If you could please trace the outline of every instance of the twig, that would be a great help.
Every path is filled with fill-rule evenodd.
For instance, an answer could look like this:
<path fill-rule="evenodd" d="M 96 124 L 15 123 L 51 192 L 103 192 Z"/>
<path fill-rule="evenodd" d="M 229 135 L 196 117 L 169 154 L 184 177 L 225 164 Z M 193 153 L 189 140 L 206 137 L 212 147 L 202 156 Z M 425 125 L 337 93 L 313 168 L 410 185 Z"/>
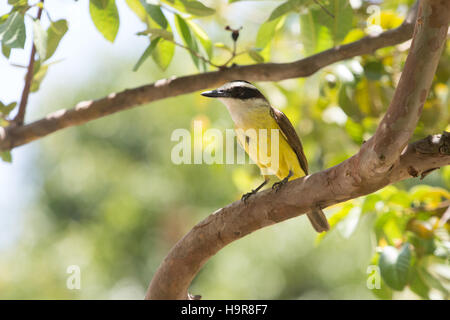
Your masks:
<path fill-rule="evenodd" d="M 246 51 L 241 52 L 237 54 L 236 52 L 237 50 L 237 41 L 239 37 L 240 33 L 240 29 L 241 31 L 243 27 L 241 25 L 241 27 L 237 29 L 233 29 L 229 26 L 226 26 L 225 29 L 226 30 L 231 32 L 231 37 L 233 41 L 233 48 L 231 52 L 231 57 L 224 63 L 220 66 L 221 71 L 222 70 L 225 69 L 230 62 L 235 58 L 240 55 L 244 53 L 246 53 Z"/>
<path fill-rule="evenodd" d="M 177 46 L 187 50 L 192 54 L 206 63 L 212 66 L 221 70 L 225 69 L 230 62 L 235 58 L 247 52 L 245 51 L 241 51 L 243 52 L 236 53 L 237 49 L 237 37 L 236 40 L 233 37 L 233 49 L 232 49 L 230 58 L 224 63 L 220 65 L 214 63 L 210 60 L 206 58 L 198 52 L 187 46 L 170 39 L 164 39 L 171 42 Z M 230 28 L 227 26 L 226 30 L 235 31 L 233 32 L 237 32 L 241 29 L 234 30 Z"/>
<path fill-rule="evenodd" d="M 231 53 L 231 57 L 224 63 L 220 66 L 220 68 L 224 68 L 236 57 L 241 54 L 245 53 L 245 51 L 241 52 L 238 54 L 236 53 L 237 47 L 237 41 L 233 41 L 233 49 Z"/>
<path fill-rule="evenodd" d="M 23 65 L 12 63 L 10 63 L 11 66 L 24 69 L 28 69 L 28 67 Z"/>
<path fill-rule="evenodd" d="M 44 9 L 45 13 L 46 13 L 47 17 L 52 24 L 53 22 L 53 20 L 50 15 L 49 11 Z"/>
<path fill-rule="evenodd" d="M 36 49 L 34 42 L 33 42 L 26 76 L 25 81 L 24 89 L 23 89 L 20 103 L 18 112 L 12 122 L 16 125 L 19 126 L 23 125 L 25 114 L 27 104 L 33 78 L 34 72 L 34 68 Z M 44 0 L 39 0 L 42 5 L 38 6 L 38 11 L 36 19 L 40 20 L 42 13 Z"/>
<path fill-rule="evenodd" d="M 206 58 L 202 55 L 194 50 L 187 46 L 177 42 L 173 40 L 166 39 L 164 40 L 172 42 L 175 45 L 182 48 L 187 50 L 192 54 L 206 63 L 212 66 L 220 69 L 222 67 L 219 65 L 217 65 L 213 63 L 213 62 Z"/>
<path fill-rule="evenodd" d="M 334 19 L 335 17 L 332 13 L 317 0 L 313 0 L 318 6 Z"/>

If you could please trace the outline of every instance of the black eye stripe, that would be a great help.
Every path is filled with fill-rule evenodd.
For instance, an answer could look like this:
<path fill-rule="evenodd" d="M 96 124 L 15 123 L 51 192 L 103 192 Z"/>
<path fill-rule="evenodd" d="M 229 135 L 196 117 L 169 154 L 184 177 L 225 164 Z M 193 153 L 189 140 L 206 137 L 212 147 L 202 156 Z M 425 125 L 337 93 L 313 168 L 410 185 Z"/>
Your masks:
<path fill-rule="evenodd" d="M 255 88 L 240 86 L 238 87 L 234 87 L 227 90 L 229 93 L 230 97 L 244 100 L 247 99 L 256 98 L 260 98 L 265 99 L 265 98 L 261 93 L 260 91 Z"/>

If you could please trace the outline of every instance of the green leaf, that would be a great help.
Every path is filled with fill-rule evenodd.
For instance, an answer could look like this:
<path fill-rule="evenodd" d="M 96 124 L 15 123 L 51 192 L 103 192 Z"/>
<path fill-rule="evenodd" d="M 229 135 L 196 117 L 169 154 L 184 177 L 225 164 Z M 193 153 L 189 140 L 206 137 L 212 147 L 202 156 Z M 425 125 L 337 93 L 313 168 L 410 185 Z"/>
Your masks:
<path fill-rule="evenodd" d="M 12 156 L 10 152 L 11 151 L 4 151 L 0 152 L 0 159 L 1 157 L 3 161 L 11 163 L 12 161 Z"/>
<path fill-rule="evenodd" d="M 358 105 L 355 101 L 354 97 L 354 93 L 355 87 L 351 84 L 346 84 L 344 83 L 339 90 L 338 103 L 341 108 L 346 114 L 348 116 L 355 121 L 360 121 L 363 117 Z M 362 131 L 362 125 L 361 128 Z"/>
<path fill-rule="evenodd" d="M 8 0 L 8 4 L 15 6 L 20 5 L 22 6 L 27 4 L 28 2 L 28 0 Z"/>
<path fill-rule="evenodd" d="M 350 118 L 348 118 L 345 124 L 345 130 L 349 136 L 357 145 L 361 145 L 364 141 L 363 137 L 364 133 L 364 129 L 360 123 L 354 121 Z"/>
<path fill-rule="evenodd" d="M 52 57 L 58 46 L 61 40 L 65 34 L 68 30 L 68 25 L 66 20 L 62 19 L 57 21 L 51 23 L 51 24 L 47 30 L 47 50 L 46 55 L 44 60 L 47 60 Z"/>
<path fill-rule="evenodd" d="M 175 50 L 175 47 L 174 43 L 167 41 L 160 41 L 158 45 L 154 51 L 153 50 L 152 55 L 153 59 L 156 63 L 163 71 L 166 70 L 173 58 Z"/>
<path fill-rule="evenodd" d="M 277 27 L 280 22 L 282 18 L 283 17 L 280 17 L 273 20 L 263 23 L 259 28 L 256 40 L 256 47 L 263 49 L 270 43 L 275 34 Z"/>
<path fill-rule="evenodd" d="M 1 101 L 0 103 L 0 112 L 3 116 L 7 116 L 16 106 L 17 104 L 17 102 L 13 102 L 8 104 L 9 105 L 4 105 Z"/>
<path fill-rule="evenodd" d="M 215 10 L 211 8 L 205 6 L 205 5 L 198 1 L 192 0 L 194 1 L 185 0 L 181 0 L 181 2 L 186 12 L 196 16 L 207 16 L 211 15 L 215 13 Z"/>
<path fill-rule="evenodd" d="M 335 45 L 337 45 L 342 42 L 347 34 L 352 28 L 353 11 L 348 0 L 330 0 L 327 5 L 324 3 L 325 8 L 335 16 L 333 17 L 325 13 L 323 9 L 316 9 L 321 11 L 321 13 L 318 17 L 318 22 L 323 25 L 327 27 L 330 33 Z"/>
<path fill-rule="evenodd" d="M 0 40 L 2 44 L 10 48 L 23 48 L 24 46 L 26 35 L 24 20 L 24 16 L 18 12 L 15 12 L 8 16 L 8 17 L 4 23 L 0 25 Z"/>
<path fill-rule="evenodd" d="M 19 12 L 19 11 L 23 13 L 29 9 L 28 4 L 28 0 L 8 0 L 8 4 L 13 5 L 11 12 Z M 40 3 L 36 4 L 39 5 L 40 5 Z"/>
<path fill-rule="evenodd" d="M 137 64 L 134 69 L 135 72 L 142 62 L 151 55 L 156 64 L 164 71 L 169 65 L 173 58 L 175 50 L 175 46 L 173 42 L 173 33 L 167 20 L 162 11 L 160 6 L 149 4 L 144 0 L 140 0 L 140 3 L 147 13 L 151 20 L 147 21 L 149 28 L 143 33 L 149 33 L 153 35 L 154 48 L 150 43 L 150 45 Z M 163 41 L 165 39 L 168 41 Z"/>
<path fill-rule="evenodd" d="M 10 14 L 8 13 L 6 14 L 5 14 L 1 16 L 0 17 L 0 25 L 4 23 L 8 18 Z"/>
<path fill-rule="evenodd" d="M 34 22 L 33 20 L 33 41 L 40 58 L 42 61 L 47 55 L 47 34 L 44 29 L 43 29 L 39 20 L 35 20 Z"/>
<path fill-rule="evenodd" d="M 12 49 L 8 47 L 3 44 L 2 45 L 2 49 L 1 47 L 2 53 L 7 59 L 9 59 L 11 50 Z"/>
<path fill-rule="evenodd" d="M 147 17 L 148 17 L 146 9 L 145 9 L 140 0 L 126 0 L 126 2 L 128 6 L 138 17 L 142 22 L 146 23 L 147 21 Z"/>
<path fill-rule="evenodd" d="M 402 219 L 393 211 L 390 216 L 385 222 L 383 226 L 382 232 L 384 233 L 385 237 L 389 244 L 392 244 L 401 239 L 404 231 L 404 228 L 402 228 Z"/>
<path fill-rule="evenodd" d="M 150 44 L 146 49 L 136 64 L 133 69 L 133 71 L 137 71 L 142 64 L 152 53 L 155 49 L 158 43 L 161 39 L 162 38 L 156 38 L 152 40 Z"/>
<path fill-rule="evenodd" d="M 352 29 L 346 36 L 342 43 L 342 44 L 346 44 L 357 41 L 366 36 L 365 32 L 363 30 L 359 29 Z"/>
<path fill-rule="evenodd" d="M 207 16 L 211 15 L 215 13 L 215 10 L 206 6 L 202 3 L 198 1 L 194 0 L 162 0 L 163 2 L 179 11 L 191 14 L 192 15 L 200 17 Z"/>
<path fill-rule="evenodd" d="M 33 78 L 31 86 L 31 92 L 35 92 L 39 90 L 40 86 L 41 83 L 44 78 L 45 77 L 48 70 L 48 65 L 42 65 L 38 64 L 38 68 L 35 69 Z"/>
<path fill-rule="evenodd" d="M 414 267 L 416 268 L 412 268 L 410 276 L 409 285 L 410 289 L 419 296 L 425 299 L 429 299 L 429 294 L 430 288 L 426 282 L 424 281 L 423 276 L 420 272 L 419 269 L 421 267 Z"/>
<path fill-rule="evenodd" d="M 364 65 L 364 73 L 367 78 L 367 79 L 377 81 L 375 80 L 380 80 L 382 76 L 385 72 L 383 64 L 379 61 L 370 61 Z"/>
<path fill-rule="evenodd" d="M 173 40 L 173 34 L 172 32 L 165 29 L 155 28 L 148 28 L 148 29 L 142 32 L 139 32 L 138 35 L 146 35 L 150 34 L 156 37 L 161 37 L 162 39 L 169 40 Z"/>
<path fill-rule="evenodd" d="M 445 166 L 447 167 L 441 168 L 442 173 L 442 177 L 443 181 L 447 187 L 448 188 L 450 189 L 450 166 Z"/>
<path fill-rule="evenodd" d="M 160 6 L 154 5 L 148 3 L 144 0 L 140 0 L 141 3 L 153 21 L 155 22 L 161 27 L 165 29 L 168 27 L 168 23 L 162 11 Z"/>
<path fill-rule="evenodd" d="M 302 42 L 304 50 L 306 55 L 311 55 L 317 52 L 322 51 L 332 46 L 332 41 L 331 36 L 327 28 L 319 22 L 319 17 L 325 13 L 319 10 L 310 9 L 305 13 L 300 15 L 300 38 Z"/>
<path fill-rule="evenodd" d="M 374 193 L 367 196 L 366 196 L 362 205 L 362 213 L 365 214 L 375 212 L 377 211 L 376 205 L 380 200 L 381 202 L 381 198 L 378 194 Z"/>
<path fill-rule="evenodd" d="M 227 51 L 232 52 L 232 49 L 230 47 L 223 43 L 219 42 L 215 43 L 214 42 L 214 47 L 215 47 L 226 50 Z"/>
<path fill-rule="evenodd" d="M 271 21 L 276 19 L 290 12 L 298 12 L 302 7 L 305 1 L 306 0 L 290 0 L 282 4 L 273 10 L 267 21 Z"/>
<path fill-rule="evenodd" d="M 380 284 L 380 289 L 374 289 L 370 291 L 377 297 L 382 300 L 392 300 L 393 292 L 393 291 L 389 286 L 385 284 L 385 283 L 382 278 Z"/>
<path fill-rule="evenodd" d="M 374 288 L 370 291 L 377 297 L 382 300 L 392 300 L 393 292 L 393 291 L 383 280 L 383 278 L 380 279 L 380 285 L 379 289 L 375 288 Z M 378 265 L 379 263 L 380 254 L 376 253 L 372 258 L 370 264 L 372 266 Z M 377 271 L 379 270 L 374 270 Z"/>
<path fill-rule="evenodd" d="M 186 21 L 191 28 L 191 29 L 194 33 L 202 45 L 209 59 L 213 58 L 212 57 L 212 43 L 205 31 L 199 26 L 191 20 Z"/>
<path fill-rule="evenodd" d="M 260 55 L 258 51 L 254 49 L 252 49 L 248 51 L 248 55 L 256 62 L 258 63 L 262 63 L 264 62 L 264 58 Z"/>
<path fill-rule="evenodd" d="M 118 11 L 114 0 L 90 0 L 89 8 L 91 17 L 96 27 L 104 37 L 106 39 L 109 41 L 114 42 L 119 28 L 120 23 Z"/>
<path fill-rule="evenodd" d="M 187 47 L 189 47 L 192 51 L 197 52 L 198 52 L 198 46 L 196 42 L 194 36 L 193 38 L 190 30 L 189 27 L 185 21 L 180 15 L 176 14 L 175 16 L 176 20 L 176 24 L 179 32 L 183 40 Z M 198 70 L 199 68 L 200 70 L 200 65 L 199 58 L 193 54 L 191 53 L 190 53 L 193 61 Z"/>
<path fill-rule="evenodd" d="M 399 251 L 394 247 L 388 246 L 384 247 L 379 260 L 379 264 L 381 275 L 386 284 L 395 290 L 403 290 L 403 289 L 407 283 L 409 276 L 411 261 L 411 253 L 410 248 L 408 243 L 405 243 Z"/>
<path fill-rule="evenodd" d="M 378 240 L 382 238 L 388 241 L 390 240 L 385 236 L 384 231 L 383 229 L 385 225 L 392 217 L 394 213 L 391 211 L 384 212 L 383 208 L 381 211 L 377 213 L 377 219 L 376 217 L 374 228 L 376 236 Z"/>

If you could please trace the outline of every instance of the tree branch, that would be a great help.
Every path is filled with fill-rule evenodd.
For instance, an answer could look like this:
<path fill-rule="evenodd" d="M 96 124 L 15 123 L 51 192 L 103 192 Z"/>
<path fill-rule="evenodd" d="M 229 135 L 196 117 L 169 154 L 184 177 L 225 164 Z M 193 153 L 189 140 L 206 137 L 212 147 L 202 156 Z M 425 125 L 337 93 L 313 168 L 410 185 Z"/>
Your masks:
<path fill-rule="evenodd" d="M 396 160 L 409 141 L 420 117 L 424 103 L 427 97 L 446 40 L 449 20 L 450 1 L 426 1 L 423 5 L 419 6 L 417 23 L 414 31 L 414 35 L 401 77 L 390 105 L 386 113 L 378 127 L 374 136 L 366 145 L 366 155 L 372 159 L 366 168 L 370 171 L 363 173 L 370 176 L 372 171 L 387 171 Z"/>
<path fill-rule="evenodd" d="M 376 179 L 362 180 L 358 178 L 358 165 L 361 155 L 358 154 L 336 166 L 320 172 L 289 182 L 277 193 L 271 190 L 265 190 L 254 195 L 246 204 L 241 201 L 237 201 L 215 212 L 198 224 L 173 247 L 154 275 L 147 292 L 146 299 L 188 299 L 187 291 L 192 280 L 206 262 L 211 257 L 228 244 L 264 227 L 304 214 L 309 211 L 311 207 L 318 203 L 325 207 L 374 192 L 390 184 L 412 177 L 409 168 L 413 168 L 418 175 L 431 169 L 441 167 L 450 164 L 450 132 L 442 135 L 430 137 L 409 145 L 398 161 L 387 175 L 380 176 Z"/>
<path fill-rule="evenodd" d="M 411 10 L 402 25 L 395 29 L 386 31 L 376 36 L 369 36 L 348 44 L 336 47 L 303 59 L 289 63 L 268 63 L 233 67 L 218 71 L 160 80 L 152 84 L 111 94 L 106 97 L 96 100 L 81 102 L 72 109 L 66 110 L 60 110 L 50 114 L 44 118 L 23 126 L 12 126 L 0 129 L 0 151 L 8 150 L 43 137 L 61 129 L 77 125 L 146 103 L 193 92 L 211 87 L 216 87 L 227 81 L 238 79 L 245 79 L 249 81 L 278 81 L 286 79 L 309 76 L 324 67 L 339 61 L 351 58 L 360 55 L 372 53 L 378 49 L 399 44 L 411 38 L 413 31 L 413 25 L 415 10 Z"/>
<path fill-rule="evenodd" d="M 444 46 L 450 18 L 450 2 L 445 0 L 422 0 L 420 3 L 411 47 L 403 73 L 391 103 L 374 136 L 362 146 L 357 154 L 336 166 L 320 172 L 290 182 L 278 193 L 268 190 L 258 193 L 247 203 L 239 201 L 217 211 L 198 224 L 173 247 L 156 272 L 148 288 L 146 299 L 189 299 L 187 290 L 194 277 L 208 259 L 229 243 L 259 229 L 308 212 L 310 208 L 318 205 L 322 208 L 371 193 L 384 187 L 412 176 L 424 175 L 431 170 L 450 164 L 450 133 L 447 132 L 407 145 L 419 118 L 442 50 Z"/>
<path fill-rule="evenodd" d="M 34 73 L 34 67 L 36 51 L 36 47 L 34 43 L 33 43 L 26 75 L 24 89 L 23 89 L 18 112 L 13 121 L 15 125 L 21 126 L 24 121 L 25 113 L 32 82 Z M 40 6 L 38 7 L 38 11 L 36 19 L 40 20 L 42 13 L 44 0 L 40 0 Z"/>

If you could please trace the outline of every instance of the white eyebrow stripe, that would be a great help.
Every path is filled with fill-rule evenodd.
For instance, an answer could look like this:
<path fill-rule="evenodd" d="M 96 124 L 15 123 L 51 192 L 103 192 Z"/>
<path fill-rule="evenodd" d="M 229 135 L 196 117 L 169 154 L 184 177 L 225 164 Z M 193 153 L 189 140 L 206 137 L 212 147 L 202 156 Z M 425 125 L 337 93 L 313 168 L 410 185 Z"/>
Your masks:
<path fill-rule="evenodd" d="M 249 83 L 248 83 L 241 81 L 238 81 L 234 82 L 230 82 L 226 84 L 220 89 L 225 90 L 227 90 L 236 87 L 244 87 L 252 89 L 257 89 L 256 87 Z"/>

